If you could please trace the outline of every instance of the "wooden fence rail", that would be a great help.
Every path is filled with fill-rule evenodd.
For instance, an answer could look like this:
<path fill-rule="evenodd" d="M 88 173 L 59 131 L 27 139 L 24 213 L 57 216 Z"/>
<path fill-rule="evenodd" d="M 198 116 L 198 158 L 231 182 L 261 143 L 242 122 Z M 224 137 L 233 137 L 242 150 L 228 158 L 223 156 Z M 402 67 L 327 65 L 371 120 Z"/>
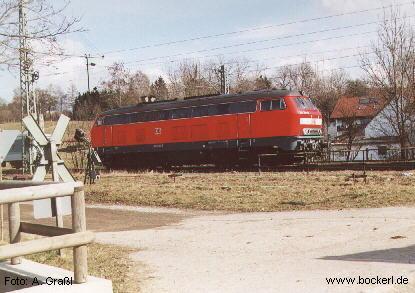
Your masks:
<path fill-rule="evenodd" d="M 87 244 L 93 242 L 94 238 L 94 234 L 86 229 L 84 188 L 82 182 L 64 183 L 42 183 L 28 182 L 2 181 L 0 184 L 0 204 L 8 204 L 10 245 L 0 246 L 0 260 L 11 259 L 11 265 L 19 264 L 22 256 L 59 249 L 73 247 L 74 274 L 74 279 L 75 283 L 84 283 L 87 279 Z M 66 196 L 71 196 L 72 211 L 72 229 L 55 227 L 44 225 L 22 222 L 20 218 L 20 202 L 51 198 L 63 197 Z M 37 239 L 29 241 L 21 242 L 21 233 L 26 233 L 50 237 Z"/>

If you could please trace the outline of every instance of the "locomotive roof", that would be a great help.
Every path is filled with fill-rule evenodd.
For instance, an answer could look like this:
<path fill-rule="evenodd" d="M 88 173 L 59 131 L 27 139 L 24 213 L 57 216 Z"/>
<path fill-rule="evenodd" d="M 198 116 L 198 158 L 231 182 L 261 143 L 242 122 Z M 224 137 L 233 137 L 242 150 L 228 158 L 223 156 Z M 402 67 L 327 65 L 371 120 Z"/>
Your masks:
<path fill-rule="evenodd" d="M 178 108 L 207 105 L 241 101 L 245 101 L 256 100 L 262 98 L 266 98 L 288 96 L 290 95 L 295 96 L 302 95 L 297 91 L 292 91 L 284 89 L 280 89 L 276 90 L 264 90 L 247 92 L 240 94 L 232 94 L 209 96 L 194 97 L 181 100 L 176 100 L 157 102 L 140 103 L 136 105 L 114 109 L 102 113 L 101 115 L 111 115 L 158 110 L 166 110 Z"/>

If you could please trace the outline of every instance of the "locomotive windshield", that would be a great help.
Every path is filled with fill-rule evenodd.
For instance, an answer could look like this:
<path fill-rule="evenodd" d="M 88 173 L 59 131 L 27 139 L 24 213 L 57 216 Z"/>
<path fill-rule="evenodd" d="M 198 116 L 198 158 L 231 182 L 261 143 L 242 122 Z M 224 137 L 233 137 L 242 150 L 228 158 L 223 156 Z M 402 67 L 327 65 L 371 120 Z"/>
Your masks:
<path fill-rule="evenodd" d="M 309 98 L 303 97 L 296 97 L 295 100 L 297 107 L 302 110 L 313 110 L 317 109 L 316 107 Z"/>

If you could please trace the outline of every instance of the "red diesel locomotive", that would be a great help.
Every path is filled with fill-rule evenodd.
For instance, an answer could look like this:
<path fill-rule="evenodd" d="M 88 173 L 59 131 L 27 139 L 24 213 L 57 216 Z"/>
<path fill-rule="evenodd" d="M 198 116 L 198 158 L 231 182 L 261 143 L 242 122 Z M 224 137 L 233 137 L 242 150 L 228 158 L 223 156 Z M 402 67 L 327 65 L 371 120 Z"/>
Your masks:
<path fill-rule="evenodd" d="M 187 98 L 183 100 L 173 100 L 140 104 L 104 112 L 97 118 L 91 132 L 92 145 L 96 149 L 105 165 L 111 168 L 133 168 L 214 163 L 222 166 L 252 164 L 256 162 L 260 154 L 274 154 L 271 160 L 275 163 L 286 163 L 300 157 L 306 150 L 318 150 L 322 144 L 322 115 L 309 99 L 300 93 L 286 90 L 264 90 L 232 95 L 223 95 Z"/>

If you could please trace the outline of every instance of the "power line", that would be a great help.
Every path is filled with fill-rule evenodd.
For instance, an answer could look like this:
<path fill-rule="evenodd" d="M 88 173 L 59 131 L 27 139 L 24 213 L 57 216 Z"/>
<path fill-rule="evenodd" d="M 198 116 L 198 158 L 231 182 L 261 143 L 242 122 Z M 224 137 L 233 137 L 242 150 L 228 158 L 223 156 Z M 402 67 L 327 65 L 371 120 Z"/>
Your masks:
<path fill-rule="evenodd" d="M 268 42 L 278 40 L 300 37 L 308 35 L 312 35 L 320 33 L 335 31 L 363 26 L 368 25 L 380 23 L 380 21 L 374 21 L 370 22 L 362 23 L 358 24 L 326 29 L 303 33 L 287 35 L 280 36 L 273 38 L 261 40 L 246 42 L 224 46 L 204 49 L 184 53 L 180 53 L 172 55 L 169 55 L 154 57 L 126 62 L 125 64 L 136 63 L 140 63 L 144 61 L 148 61 L 166 58 L 176 57 L 186 55 L 198 53 L 209 52 L 218 50 L 231 48 L 243 46 Z M 58 53 L 38 52 L 35 51 L 35 53 L 47 55 L 59 56 L 66 57 L 75 57 L 84 58 L 84 55 L 75 55 L 62 53 Z M 162 64 L 166 62 L 164 62 L 153 63 L 156 64 Z M 405 17 L 405 18 L 410 18 L 414 16 Z M 93 57 L 98 58 L 98 55 Z"/>
<path fill-rule="evenodd" d="M 169 42 L 147 45 L 140 47 L 122 49 L 104 52 L 103 55 L 108 55 L 110 54 L 137 50 L 147 48 L 156 47 L 175 44 L 222 36 L 230 35 L 247 32 L 254 31 L 300 23 L 305 23 L 320 20 L 333 18 L 343 16 L 375 11 L 391 7 L 399 7 L 414 3 L 414 1 L 410 1 L 393 5 L 379 7 L 336 14 L 320 17 L 312 18 L 289 22 L 241 30 L 216 34 L 175 41 L 169 41 Z M 255 41 L 242 43 L 220 47 L 196 51 L 195 53 L 199 53 L 205 51 L 222 49 L 258 43 L 281 39 L 318 33 L 338 30 L 372 24 L 379 23 L 379 21 L 370 22 L 347 26 L 311 32 L 294 35 L 288 35 L 266 40 Z M 65 57 L 73 57 L 84 58 L 84 56 L 79 54 L 54 53 L 46 52 L 33 52 L 38 54 L 51 55 Z M 160 56 L 158 58 L 162 58 L 165 56 Z"/>
<path fill-rule="evenodd" d="M 136 47 L 124 49 L 121 49 L 104 52 L 104 55 L 129 51 L 133 51 L 143 49 L 163 46 L 176 44 L 194 41 L 225 36 L 238 34 L 279 27 L 302 23 L 306 23 L 320 20 L 324 20 L 338 17 L 357 14 L 375 11 L 381 10 L 385 9 L 389 7 L 399 7 L 411 4 L 414 4 L 414 0 L 406 2 L 373 8 L 369 9 L 350 11 L 348 12 L 335 14 L 319 17 L 305 19 L 282 23 L 239 30 L 234 31 L 215 34 L 208 35 L 185 39 L 152 44 Z"/>
<path fill-rule="evenodd" d="M 267 47 L 258 48 L 241 51 L 233 52 L 226 52 L 219 54 L 211 55 L 207 55 L 199 57 L 196 59 L 207 58 L 218 57 L 223 55 L 234 54 L 238 54 L 257 51 L 268 50 L 281 47 L 293 46 L 297 45 L 306 44 L 322 41 L 324 41 L 343 38 L 347 37 L 351 37 L 355 36 L 368 34 L 376 32 L 377 31 L 370 31 L 368 32 L 356 33 L 338 36 L 334 36 L 332 37 L 315 39 L 307 41 L 296 42 L 287 44 L 284 44 Z M 144 59 L 142 60 L 123 63 L 126 64 L 139 63 L 148 59 Z M 103 72 L 106 70 L 102 70 L 97 72 Z M 59 75 L 57 74 L 50 74 L 53 75 Z M 287 58 L 285 57 L 280 57 L 283 58 Z M 279 57 L 275 57 L 275 59 L 277 58 Z"/>
<path fill-rule="evenodd" d="M 294 43 L 284 44 L 268 47 L 257 48 L 248 50 L 240 51 L 226 52 L 218 54 L 212 55 L 207 55 L 198 57 L 197 59 L 208 58 L 216 57 L 228 54 L 238 54 L 242 53 L 258 51 L 267 50 L 280 47 L 292 46 L 297 45 L 316 42 L 322 41 L 342 38 L 346 37 L 350 37 L 372 33 L 377 31 L 368 31 L 370 32 L 356 33 L 326 38 L 320 38 L 307 41 L 296 42 Z M 169 57 L 177 56 L 179 54 L 174 54 L 176 55 L 172 55 L 160 57 L 155 57 L 144 59 L 127 62 L 123 63 L 125 64 L 140 63 L 144 61 Z M 147 63 L 147 65 L 158 64 L 165 64 L 171 61 L 163 61 L 161 62 Z M 188 52 L 186 53 L 180 53 L 180 55 L 188 55 L 193 52 Z M 206 49 L 203 51 L 208 51 L 211 49 Z M 176 61 L 182 60 L 181 58 Z M 49 75 L 55 75 L 54 73 Z M 84 56 L 81 57 L 84 58 Z"/>
<path fill-rule="evenodd" d="M 198 50 L 184 53 L 177 53 L 177 54 L 161 56 L 148 58 L 127 62 L 124 64 L 136 63 L 140 63 L 144 61 L 148 61 L 167 58 L 177 57 L 181 56 L 207 52 L 236 47 L 247 45 L 262 43 L 271 41 L 291 38 L 298 37 L 320 33 L 335 31 L 351 28 L 360 27 L 373 24 L 377 24 L 383 21 L 371 21 L 373 22 L 360 23 L 358 24 L 339 27 L 309 32 L 297 34 L 287 35 L 281 36 L 274 38 L 256 41 L 247 42 L 236 44 L 224 46 L 205 49 Z M 228 53 L 223 53 L 218 55 L 208 56 L 206 57 L 214 57 L 219 56 L 225 54 L 234 54 L 239 52 L 232 52 Z M 411 15 L 412 16 L 405 16 L 396 19 L 403 19 L 412 18 L 415 16 Z M 241 53 L 251 52 L 249 51 L 243 51 Z M 287 45 L 281 45 L 282 47 Z M 325 38 L 321 40 L 326 40 Z M 274 46 L 270 48 L 275 48 Z"/>
<path fill-rule="evenodd" d="M 325 38 L 313 39 L 313 40 L 297 42 L 286 44 L 282 44 L 266 47 L 250 49 L 241 51 L 225 52 L 219 54 L 211 55 L 205 55 L 197 58 L 206 58 L 217 57 L 225 55 L 246 53 L 260 51 L 273 49 L 283 47 L 298 45 L 312 43 L 322 41 L 337 39 L 355 36 L 369 34 L 377 32 L 375 31 L 367 31 L 365 32 L 355 33 L 344 35 Z M 123 64 L 140 63 L 144 61 L 148 61 L 166 58 L 191 55 L 192 54 L 211 51 L 210 49 L 203 49 L 205 50 L 191 51 L 193 52 L 180 53 L 172 55 L 162 56 L 149 58 L 126 62 Z M 213 50 L 217 50 L 219 48 L 212 48 Z"/>
<path fill-rule="evenodd" d="M 182 55 L 207 52 L 212 51 L 231 48 L 248 45 L 263 43 L 272 41 L 292 38 L 299 37 L 321 33 L 336 31 L 346 29 L 359 27 L 374 24 L 380 23 L 380 21 L 373 21 L 371 22 L 360 23 L 358 24 L 331 28 L 309 32 L 279 36 L 274 38 L 265 39 L 261 40 L 245 42 L 229 45 L 218 47 L 203 49 L 191 52 L 175 54 L 176 55 L 169 55 L 165 56 L 153 57 L 145 59 L 132 61 L 130 62 L 140 62 L 142 61 L 159 59 L 171 57 L 176 57 Z M 45 55 L 49 55 L 67 57 L 75 57 L 84 58 L 84 55 L 73 54 L 57 53 L 34 51 L 34 53 Z"/>
<path fill-rule="evenodd" d="M 373 54 L 376 53 L 373 51 L 371 52 L 361 53 L 357 54 L 353 54 L 341 56 L 336 57 L 319 59 L 320 60 L 305 61 L 298 63 L 287 64 L 275 66 L 267 67 L 249 71 L 250 72 L 260 71 L 272 69 L 287 67 L 291 67 L 299 65 L 304 64 L 304 63 L 309 64 L 313 63 L 316 64 L 320 62 L 330 61 L 335 60 L 343 59 L 353 57 L 357 57 L 357 56 Z"/>
<path fill-rule="evenodd" d="M 371 47 L 369 46 L 359 46 L 355 47 L 343 48 L 337 49 L 325 50 L 321 51 L 305 52 L 298 54 L 293 55 L 277 56 L 272 57 L 268 58 L 258 59 L 251 59 L 244 61 L 247 63 L 259 62 L 267 60 L 281 59 L 285 59 L 297 57 L 302 57 L 312 55 L 317 55 L 327 53 L 343 51 L 361 49 Z M 74 71 L 67 71 L 63 72 L 58 72 L 42 75 L 47 77 L 52 76 L 57 76 L 69 74 L 76 72 Z M 238 63 L 240 61 L 236 60 L 232 61 L 233 60 L 229 61 L 221 62 L 221 64 L 225 65 L 229 65 Z M 166 62 L 156 62 L 152 63 L 148 63 L 142 65 L 164 64 Z M 80 71 L 82 66 L 80 65 L 78 66 L 80 69 L 76 71 Z M 184 59 L 178 59 L 174 61 L 181 61 Z M 99 70 L 101 71 L 96 71 L 99 73 L 105 71 L 103 70 Z M 42 64 L 46 66 L 47 68 L 48 64 Z"/>
<path fill-rule="evenodd" d="M 325 38 L 322 38 L 306 41 L 297 42 L 267 47 L 257 48 L 246 50 L 241 51 L 225 52 L 219 54 L 209 55 L 200 56 L 195 59 L 218 57 L 230 54 L 238 54 L 272 49 L 282 47 L 298 45 L 330 40 L 342 38 L 368 34 L 377 32 L 375 31 L 368 31 L 366 32 L 356 33 L 337 36 Z M 164 56 L 155 57 L 132 61 L 123 63 L 125 64 L 140 63 L 145 61 L 154 60 L 165 58 L 169 58 L 198 53 L 203 52 L 213 51 L 226 48 L 239 46 L 243 44 L 234 44 L 234 45 L 212 48 L 177 54 Z M 316 31 L 294 35 L 283 36 L 276 38 L 266 40 L 244 43 L 245 44 L 249 44 L 263 42 L 273 40 L 293 37 L 298 36 L 303 36 L 309 34 L 315 34 L 319 32 L 323 32 L 330 31 L 339 30 L 352 27 L 358 27 L 370 24 L 380 23 L 377 21 L 373 22 L 362 23 L 355 25 L 346 26 Z M 175 60 L 165 61 L 160 62 L 148 63 L 146 64 L 163 64 L 178 61 L 183 59 L 179 59 Z M 55 73 L 54 74 L 50 74 L 47 76 L 66 74 L 64 73 Z M 411 18 L 415 16 L 407 16 L 401 18 Z"/>
<path fill-rule="evenodd" d="M 306 52 L 298 53 L 300 54 L 281 56 L 276 56 L 258 59 L 251 59 L 244 61 L 247 63 L 258 62 L 267 60 L 282 59 L 312 55 L 316 55 L 321 54 L 334 52 L 351 50 L 356 49 L 361 49 L 371 47 L 368 45 L 364 46 L 361 46 L 345 48 L 334 49 L 318 51 Z M 143 63 L 140 64 L 142 65 L 160 65 L 170 63 L 181 62 L 184 60 L 182 59 L 175 59 L 173 60 L 163 61 L 159 62 Z M 233 60 L 235 61 L 230 60 L 232 61 L 226 61 L 222 62 L 222 61 L 219 63 L 226 65 L 233 64 L 238 62 L 238 60 Z M 197 60 L 202 59 L 203 59 L 203 56 L 194 58 Z"/>
<path fill-rule="evenodd" d="M 289 66 L 287 67 L 299 65 L 305 63 L 311 64 L 312 63 L 317 63 L 325 61 L 329 61 L 342 59 L 359 56 L 364 55 L 372 54 L 376 52 L 372 51 L 373 52 L 368 52 L 355 54 L 351 54 L 340 56 L 315 60 L 305 61 L 298 63 L 292 63 L 275 66 L 261 68 L 254 70 L 247 71 L 249 72 L 262 71 L 272 69 L 281 68 L 287 66 Z M 246 67 L 249 68 L 254 67 L 250 65 Z M 64 74 L 66 73 L 62 73 L 60 74 Z M 71 72 L 66 72 L 69 73 Z M 54 74 L 57 75 L 59 74 Z"/>

